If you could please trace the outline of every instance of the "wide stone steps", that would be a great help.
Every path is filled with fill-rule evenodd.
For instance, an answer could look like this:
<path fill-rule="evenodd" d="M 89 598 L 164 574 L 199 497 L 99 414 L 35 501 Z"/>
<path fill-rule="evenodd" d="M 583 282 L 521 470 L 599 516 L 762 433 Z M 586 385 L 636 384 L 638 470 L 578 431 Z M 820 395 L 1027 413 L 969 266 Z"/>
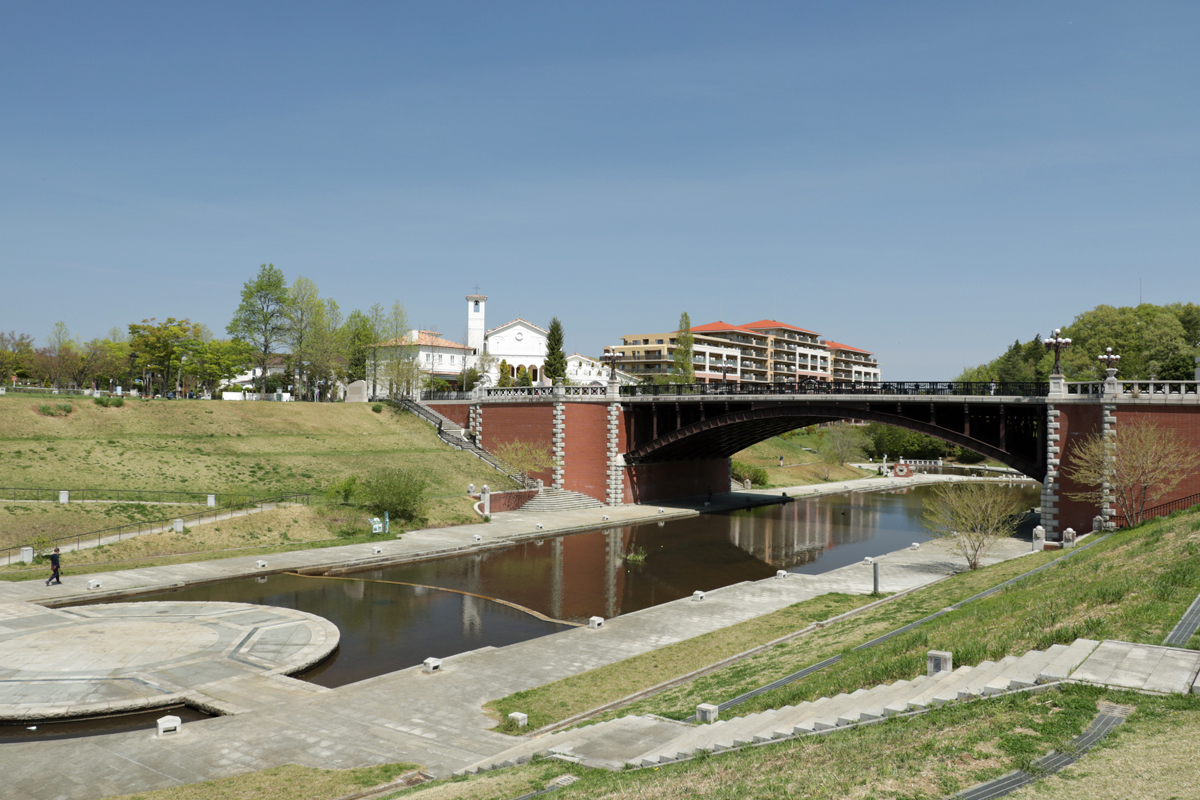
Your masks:
<path fill-rule="evenodd" d="M 674 723 L 665 727 L 658 718 L 630 716 L 528 742 L 468 769 L 472 772 L 521 762 L 537 754 L 571 756 L 589 748 L 610 753 L 604 766 L 620 761 L 631 766 L 644 767 L 691 757 L 699 752 L 714 752 L 838 728 L 909 712 L 921 711 L 944 704 L 1066 679 L 1100 644 L 1093 640 L 1079 639 L 1069 646 L 1054 645 L 1047 649 L 955 669 L 838 695 L 687 728 Z M 632 735 L 655 723 L 658 738 Z M 646 743 L 640 749 L 633 745 L 634 738 Z M 610 755 L 623 749 L 627 755 Z"/>
<path fill-rule="evenodd" d="M 521 511 L 545 512 L 571 510 L 603 508 L 603 503 L 591 497 L 574 491 L 549 488 L 544 488 L 534 497 L 521 507 Z"/>

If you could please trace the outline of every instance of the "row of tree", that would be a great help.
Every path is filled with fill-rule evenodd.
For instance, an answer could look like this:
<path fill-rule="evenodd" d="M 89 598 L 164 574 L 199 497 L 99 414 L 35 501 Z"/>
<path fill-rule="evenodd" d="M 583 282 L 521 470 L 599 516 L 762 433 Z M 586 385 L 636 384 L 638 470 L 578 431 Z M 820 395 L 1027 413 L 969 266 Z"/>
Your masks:
<path fill-rule="evenodd" d="M 1062 336 L 1072 338 L 1072 346 L 1062 355 L 1061 364 L 1064 375 L 1071 380 L 1102 380 L 1105 376 L 1104 367 L 1097 359 L 1108 347 L 1121 356 L 1119 378 L 1134 379 L 1193 380 L 1195 372 L 1195 357 L 1200 354 L 1200 307 L 1192 303 L 1163 305 L 1143 304 L 1133 307 L 1116 307 L 1101 305 L 1078 316 L 1062 330 Z M 1051 333 L 1045 332 L 1026 342 L 1016 341 L 1006 352 L 987 363 L 965 369 L 956 379 L 967 381 L 1045 381 L 1053 369 L 1054 357 L 1041 342 Z"/>
<path fill-rule="evenodd" d="M 147 394 L 181 391 L 215 392 L 234 377 L 258 366 L 260 392 L 282 383 L 302 399 L 332 399 L 331 393 L 320 388 L 341 382 L 370 379 L 374 384 L 414 390 L 423 378 L 416 362 L 414 343 L 407 342 L 408 324 L 404 307 L 397 301 L 388 309 L 377 303 L 365 312 L 356 310 L 344 316 L 335 300 L 321 297 L 315 282 L 300 276 L 289 286 L 279 268 L 264 263 L 255 277 L 244 285 L 239 306 L 227 328 L 228 339 L 217 338 L 207 326 L 187 319 L 148 319 L 110 330 L 107 336 L 86 341 L 72 336 L 65 322 L 57 323 L 40 349 L 28 333 L 0 333 L 0 381 L 21 380 L 48 387 L 63 388 L 138 386 Z M 282 375 L 268 376 L 276 365 L 283 366 Z"/>
<path fill-rule="evenodd" d="M 72 335 L 64 322 L 57 322 L 47 339 L 47 345 L 38 349 L 28 334 L 0 333 L 0 375 L 6 380 L 21 380 L 48 387 L 61 388 L 97 387 L 107 389 L 140 385 L 147 393 L 164 392 L 185 384 L 201 390 L 211 390 L 246 369 L 250 362 L 248 347 L 241 341 L 215 339 L 207 326 L 184 319 L 169 318 L 162 322 L 152 318 L 128 325 L 127 329 L 113 328 L 106 337 L 86 341 Z"/>

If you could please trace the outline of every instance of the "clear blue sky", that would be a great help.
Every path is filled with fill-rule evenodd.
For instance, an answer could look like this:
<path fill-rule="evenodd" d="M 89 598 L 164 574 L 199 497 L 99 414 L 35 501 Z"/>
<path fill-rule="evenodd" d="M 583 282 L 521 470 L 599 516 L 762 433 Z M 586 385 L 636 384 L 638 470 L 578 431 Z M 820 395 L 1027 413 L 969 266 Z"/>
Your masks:
<path fill-rule="evenodd" d="M 148 317 L 189 317 L 223 335 L 243 285 L 264 261 L 313 280 L 346 311 L 400 298 L 415 324 L 464 338 L 466 295 L 476 287 L 489 296 L 489 327 L 519 315 L 545 326 L 555 314 L 565 323 L 567 349 L 594 354 L 624 333 L 672 330 L 684 309 L 696 324 L 774 317 L 878 353 L 887 379 L 944 379 L 1101 303 L 1146 302 L 1200 301 L 1200 5 L 1194 2 L 830 3 L 765 2 L 46 3 L 11 1 L 0 8 L 0 327 L 44 338 L 59 319 L 85 339 Z"/>

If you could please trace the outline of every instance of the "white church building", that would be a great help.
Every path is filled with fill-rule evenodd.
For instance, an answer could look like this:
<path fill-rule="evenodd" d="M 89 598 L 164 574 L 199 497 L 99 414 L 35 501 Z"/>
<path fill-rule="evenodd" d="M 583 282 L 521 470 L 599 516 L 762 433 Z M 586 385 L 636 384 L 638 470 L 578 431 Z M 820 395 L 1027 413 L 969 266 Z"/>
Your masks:
<path fill-rule="evenodd" d="M 499 370 L 501 362 L 506 362 L 510 375 L 515 378 L 518 369 L 524 366 L 534 384 L 541 383 L 547 352 L 548 331 L 520 317 L 490 330 L 486 328 L 485 318 L 487 297 L 482 295 L 468 295 L 468 347 L 475 351 L 473 366 L 478 368 L 480 357 L 485 353 L 491 357 L 492 363 L 490 369 L 480 377 L 484 385 L 493 386 L 498 383 L 500 375 Z"/>

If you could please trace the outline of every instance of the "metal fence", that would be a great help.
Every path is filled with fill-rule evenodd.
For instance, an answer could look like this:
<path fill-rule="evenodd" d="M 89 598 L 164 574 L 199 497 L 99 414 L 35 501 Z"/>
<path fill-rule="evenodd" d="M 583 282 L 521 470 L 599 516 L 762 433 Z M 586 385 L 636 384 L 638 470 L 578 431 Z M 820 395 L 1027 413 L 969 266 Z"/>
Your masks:
<path fill-rule="evenodd" d="M 149 521 L 136 522 L 89 532 L 57 537 L 41 544 L 61 547 L 64 542 L 74 542 L 77 550 L 86 542 L 90 543 L 94 539 L 98 547 L 106 538 L 114 542 L 144 534 L 163 532 L 171 529 L 176 519 L 182 519 L 185 525 L 189 522 L 214 521 L 230 519 L 251 508 L 256 508 L 261 511 L 272 505 L 277 507 L 281 504 L 310 504 L 311 496 L 307 494 L 292 494 L 253 500 L 234 506 L 217 509 L 210 509 L 185 515 L 180 515 Z M 0 555 L 9 566 L 20 559 L 21 545 L 0 550 Z"/>
<path fill-rule="evenodd" d="M 214 495 L 216 504 L 221 507 L 255 501 L 252 495 L 242 495 L 164 490 L 92 489 L 19 488 L 0 488 L 0 500 L 46 502 L 58 502 L 61 491 L 68 491 L 70 502 L 88 502 L 101 501 L 143 503 L 201 504 L 206 505 L 209 494 Z"/>
<path fill-rule="evenodd" d="M 1165 516 L 1176 511 L 1186 510 L 1200 504 L 1200 493 L 1197 493 L 1158 505 L 1144 510 L 1141 515 L 1143 521 Z M 1117 528 L 1123 528 L 1134 524 L 1127 516 L 1118 514 L 1111 517 L 1111 521 Z"/>
<path fill-rule="evenodd" d="M 954 396 L 1043 397 L 1049 393 L 1049 383 L 1039 382 L 827 382 L 815 381 L 764 383 L 711 383 L 621 386 L 621 396 L 675 396 L 692 395 L 713 396 L 822 395 Z"/>
<path fill-rule="evenodd" d="M 454 391 L 422 391 L 420 394 L 420 401 L 453 401 L 470 400 L 472 397 L 472 392 Z"/>

